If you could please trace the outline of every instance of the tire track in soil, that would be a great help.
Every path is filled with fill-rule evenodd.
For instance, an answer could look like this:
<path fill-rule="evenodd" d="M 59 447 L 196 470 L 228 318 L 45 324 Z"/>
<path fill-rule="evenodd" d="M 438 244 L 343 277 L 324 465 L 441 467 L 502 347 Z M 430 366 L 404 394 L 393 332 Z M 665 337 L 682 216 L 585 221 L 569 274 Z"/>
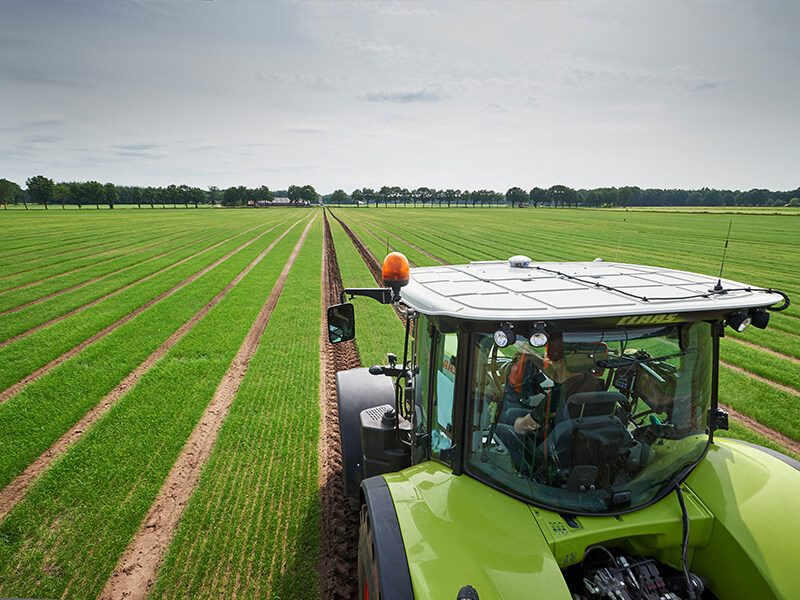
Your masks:
<path fill-rule="evenodd" d="M 247 371 L 250 359 L 254 355 L 284 286 L 289 273 L 314 221 L 312 217 L 295 246 L 280 275 L 240 348 L 198 423 L 191 434 L 139 529 L 121 557 L 99 597 L 102 600 L 144 600 L 153 586 L 157 568 L 162 561 L 187 502 L 199 479 L 201 470 L 209 457 L 218 433 Z M 253 267 L 298 223 L 295 223 L 252 263 Z"/>
<path fill-rule="evenodd" d="M 341 449 L 335 377 L 337 372 L 360 366 L 360 360 L 354 340 L 333 345 L 328 341 L 326 311 L 327 306 L 339 303 L 343 286 L 327 215 L 323 214 L 324 235 L 322 281 L 322 314 L 320 340 L 320 390 L 321 420 L 319 441 L 320 527 L 320 553 L 317 568 L 320 597 L 326 599 L 346 599 L 357 597 L 357 574 L 358 514 L 351 510 L 343 491 Z"/>
<path fill-rule="evenodd" d="M 191 283 L 235 254 L 248 246 L 277 227 L 277 225 L 256 236 L 247 242 L 168 290 L 159 295 L 76 346 L 24 378 L 19 382 L 0 392 L 0 405 L 15 395 L 23 388 L 60 364 L 71 358 L 93 343 L 134 318 L 139 314 L 180 289 Z M 69 314 L 52 321 L 53 322 L 66 318 Z M 1 347 L 6 344 L 0 344 Z"/>
<path fill-rule="evenodd" d="M 17 312 L 23 309 L 66 293 L 89 285 L 110 276 L 157 259 L 165 256 L 170 253 L 178 251 L 194 243 L 198 243 L 207 239 L 212 236 L 205 237 L 183 245 L 173 249 L 131 265 L 116 270 L 56 292 L 0 312 L 0 316 L 11 313 Z M 29 286 L 74 272 L 78 270 L 109 261 L 101 261 L 101 262 L 76 269 L 21 286 L 12 289 L 18 289 Z M 130 254 L 140 253 L 158 246 L 162 243 L 139 250 Z"/>
<path fill-rule="evenodd" d="M 128 289 L 133 286 L 145 281 L 213 249 L 218 246 L 260 227 L 256 226 L 246 231 L 228 238 L 183 259 L 122 287 L 107 294 L 45 323 L 41 324 L 8 339 L 0 342 L 0 349 L 20 339 L 27 337 L 35 332 L 45 328 L 95 305 L 108 298 L 118 294 Z M 246 244 L 238 248 L 218 261 L 213 266 L 226 259 L 231 255 L 242 249 L 276 227 L 274 227 L 251 240 Z M 0 394 L 0 402 L 3 402 L 2 394 Z"/>
<path fill-rule="evenodd" d="M 68 451 L 89 429 L 99 419 L 131 389 L 135 386 L 139 379 L 148 371 L 216 305 L 236 286 L 246 274 L 250 272 L 271 249 L 279 241 L 289 232 L 290 228 L 285 232 L 212 299 L 177 330 L 158 348 L 127 376 L 93 408 L 19 475 L 0 492 L 0 521 L 26 496 L 31 487 L 52 462 Z"/>

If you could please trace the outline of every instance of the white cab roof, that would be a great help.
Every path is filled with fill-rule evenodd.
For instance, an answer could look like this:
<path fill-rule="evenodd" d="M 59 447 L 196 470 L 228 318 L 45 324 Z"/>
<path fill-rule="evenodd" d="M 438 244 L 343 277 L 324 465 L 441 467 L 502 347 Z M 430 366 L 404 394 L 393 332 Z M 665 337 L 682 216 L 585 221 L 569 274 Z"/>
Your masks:
<path fill-rule="evenodd" d="M 512 267 L 508 260 L 411 269 L 409 284 L 400 290 L 403 303 L 424 314 L 455 317 L 460 319 L 505 321 L 567 319 L 594 317 L 718 311 L 723 312 L 737 309 L 768 306 L 784 301 L 782 296 L 725 279 L 720 282 L 726 293 L 709 293 L 717 283 L 716 277 L 658 267 L 602 262 L 544 262 Z"/>

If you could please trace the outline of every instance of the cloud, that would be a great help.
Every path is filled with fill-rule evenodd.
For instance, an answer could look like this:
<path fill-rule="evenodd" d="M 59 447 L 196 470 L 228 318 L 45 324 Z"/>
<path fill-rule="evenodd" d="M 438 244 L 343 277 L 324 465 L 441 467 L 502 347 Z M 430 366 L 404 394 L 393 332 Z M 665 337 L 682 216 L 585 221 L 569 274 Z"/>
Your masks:
<path fill-rule="evenodd" d="M 65 125 L 67 121 L 59 119 L 44 119 L 42 120 L 30 121 L 17 125 L 8 126 L 4 127 L 0 127 L 0 131 L 8 133 L 14 133 L 19 132 L 23 133 L 43 129 L 53 129 Z"/>
<path fill-rule="evenodd" d="M 431 90 L 416 90 L 412 91 L 391 91 L 368 93 L 363 98 L 370 102 L 407 104 L 416 103 L 432 103 L 441 101 L 445 98 L 440 92 Z"/>
<path fill-rule="evenodd" d="M 0 80 L 6 79 L 20 83 L 40 85 L 86 89 L 93 86 L 85 82 L 65 78 L 45 72 L 37 72 L 31 69 L 24 70 L 17 68 L 10 68 L 0 72 Z"/>
<path fill-rule="evenodd" d="M 158 148 L 161 146 L 154 144 L 126 144 L 124 145 L 114 145 L 113 148 L 120 151 L 142 151 L 153 150 Z"/>

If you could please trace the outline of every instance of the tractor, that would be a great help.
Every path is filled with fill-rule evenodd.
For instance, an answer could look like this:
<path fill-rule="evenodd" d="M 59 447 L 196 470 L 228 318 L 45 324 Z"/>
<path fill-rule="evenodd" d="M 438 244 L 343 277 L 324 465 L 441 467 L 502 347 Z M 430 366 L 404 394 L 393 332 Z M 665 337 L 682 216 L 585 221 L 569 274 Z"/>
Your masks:
<path fill-rule="evenodd" d="M 339 304 L 328 308 L 329 340 L 336 344 L 355 337 L 354 297 L 363 296 L 395 307 L 406 322 L 406 339 L 401 360 L 389 353 L 387 364 L 338 372 L 336 379 L 344 491 L 352 509 L 359 511 L 358 582 L 360 599 L 711 600 L 800 599 L 800 462 L 773 450 L 713 434 L 728 427 L 728 414 L 719 408 L 719 341 L 727 328 L 767 327 L 771 312 L 790 305 L 785 293 L 700 274 L 665 268 L 612 262 L 535 262 L 521 255 L 497 261 L 409 269 L 405 256 L 392 252 L 383 263 L 383 288 L 346 288 Z"/>

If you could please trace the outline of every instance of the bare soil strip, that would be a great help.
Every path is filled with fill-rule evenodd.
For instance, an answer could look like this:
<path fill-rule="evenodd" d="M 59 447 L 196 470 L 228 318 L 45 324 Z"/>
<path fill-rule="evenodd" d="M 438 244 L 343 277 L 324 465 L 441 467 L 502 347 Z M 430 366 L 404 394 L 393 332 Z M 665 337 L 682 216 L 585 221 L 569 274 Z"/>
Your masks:
<path fill-rule="evenodd" d="M 800 359 L 789 355 L 784 354 L 768 348 L 738 338 L 730 337 L 727 339 L 731 339 L 746 346 L 759 350 L 780 358 L 788 360 L 800 365 Z"/>
<path fill-rule="evenodd" d="M 23 387 L 42 376 L 53 368 L 77 354 L 88 346 L 135 317 L 155 304 L 183 287 L 191 283 L 230 257 L 248 246 L 277 227 L 277 225 L 263 232 L 206 267 L 172 288 L 161 294 L 86 340 L 5 390 L 0 393 L 0 403 L 4 402 L 19 392 Z M 51 323 L 66 317 L 66 315 L 50 322 Z"/>
<path fill-rule="evenodd" d="M 319 441 L 320 525 L 320 554 L 317 568 L 320 597 L 327 599 L 346 599 L 357 597 L 357 573 L 358 517 L 356 512 L 350 510 L 343 491 L 340 434 L 338 420 L 338 407 L 336 395 L 335 375 L 338 371 L 358 367 L 360 360 L 357 349 L 353 341 L 330 345 L 327 336 L 326 310 L 328 305 L 337 304 L 343 287 L 335 249 L 326 215 L 324 221 L 324 232 L 322 286 L 323 317 L 321 325 L 320 350 L 321 359 L 320 400 L 322 418 Z"/>
<path fill-rule="evenodd" d="M 387 230 L 371 222 L 367 221 L 365 222 L 383 231 L 399 240 L 418 251 L 424 254 L 433 260 L 443 265 L 447 264 L 446 262 L 423 249 L 408 241 L 400 237 L 395 233 Z"/>
<path fill-rule="evenodd" d="M 800 442 L 793 439 L 778 431 L 766 426 L 749 416 L 739 412 L 728 406 L 720 404 L 719 407 L 728 412 L 730 417 L 785 448 L 796 454 L 800 455 Z"/>
<path fill-rule="evenodd" d="M 18 311 L 30 306 L 37 304 L 63 294 L 86 286 L 101 280 L 105 278 L 150 261 L 155 260 L 173 252 L 178 251 L 194 243 L 201 242 L 211 236 L 206 237 L 183 245 L 173 249 L 131 265 L 124 267 L 70 287 L 36 299 L 7 310 L 0 312 L 0 316 Z M 76 269 L 21 286 L 12 289 L 19 289 L 22 287 L 27 287 L 57 277 L 68 274 L 87 267 L 81 267 Z M 148 250 L 157 246 L 157 245 L 130 253 L 134 254 Z M 102 261 L 89 266 L 93 266 L 108 261 Z"/>
<path fill-rule="evenodd" d="M 727 367 L 739 373 L 747 376 L 763 383 L 770 385 L 795 396 L 800 396 L 800 391 L 792 387 L 782 384 L 781 384 L 769 379 L 753 373 L 735 365 L 720 360 L 720 365 Z"/>
<path fill-rule="evenodd" d="M 306 238 L 314 219 L 312 219 L 302 234 L 264 305 L 202 417 L 190 436 L 138 531 L 117 564 L 99 598 L 106 600 L 117 599 L 143 600 L 152 587 L 157 568 L 161 562 L 190 495 L 198 482 L 201 470 L 210 454 L 218 433 L 246 373 L 249 362 L 256 350 L 283 288 L 289 272 Z M 251 269 L 284 236 L 280 237 L 251 264 Z"/>
<path fill-rule="evenodd" d="M 210 301 L 196 313 L 133 371 L 125 378 L 79 421 L 0 492 L 0 521 L 4 518 L 18 502 L 22 500 L 35 482 L 54 460 L 63 454 L 86 433 L 93 424 L 98 420 L 131 389 L 135 386 L 139 379 L 151 368 L 215 306 L 257 265 L 276 243 L 289 233 L 293 225 L 265 250 Z"/>
<path fill-rule="evenodd" d="M 221 241 L 194 254 L 135 281 L 88 303 L 38 326 L 32 328 L 4 341 L 0 342 L 0 349 L 11 343 L 23 338 L 99 303 L 108 298 L 118 294 L 133 286 L 138 284 L 177 266 L 215 248 L 220 245 L 247 233 L 258 227 L 254 227 L 246 231 Z M 213 264 L 212 268 L 233 254 L 244 248 L 274 228 L 273 227 L 235 250 Z M 0 402 L 3 401 L 1 393 L 0 395 Z M 200 273 L 201 274 L 207 271 L 208 268 Z M 171 294 L 174 290 L 169 291 Z M 180 284 L 180 287 L 185 284 Z"/>

